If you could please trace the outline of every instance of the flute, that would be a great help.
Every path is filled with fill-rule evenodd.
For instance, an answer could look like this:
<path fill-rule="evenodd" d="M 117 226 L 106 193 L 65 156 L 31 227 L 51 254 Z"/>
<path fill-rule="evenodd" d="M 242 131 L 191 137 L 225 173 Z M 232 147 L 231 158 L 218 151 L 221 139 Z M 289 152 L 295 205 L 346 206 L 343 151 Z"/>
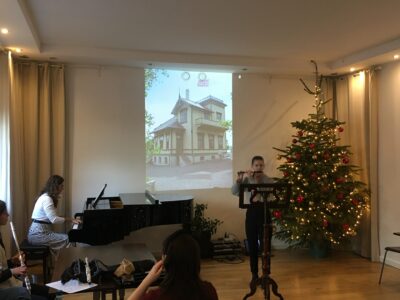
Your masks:
<path fill-rule="evenodd" d="M 91 282 L 91 273 L 89 264 L 88 257 L 85 257 L 85 269 L 87 282 L 90 286 Z"/>
<path fill-rule="evenodd" d="M 20 262 L 20 264 L 22 267 L 26 266 L 23 259 L 21 250 L 20 249 L 15 229 L 12 222 L 10 221 L 11 230 L 12 232 L 13 238 L 15 242 Z M 25 286 L 29 293 L 31 293 L 31 284 L 28 276 L 26 274 L 24 277 Z"/>
<path fill-rule="evenodd" d="M 254 176 L 255 174 L 259 174 L 264 172 L 262 171 L 251 171 L 250 173 L 252 174 L 249 176 Z M 238 176 L 245 175 L 243 174 L 248 173 L 248 171 L 238 171 L 237 174 Z"/>

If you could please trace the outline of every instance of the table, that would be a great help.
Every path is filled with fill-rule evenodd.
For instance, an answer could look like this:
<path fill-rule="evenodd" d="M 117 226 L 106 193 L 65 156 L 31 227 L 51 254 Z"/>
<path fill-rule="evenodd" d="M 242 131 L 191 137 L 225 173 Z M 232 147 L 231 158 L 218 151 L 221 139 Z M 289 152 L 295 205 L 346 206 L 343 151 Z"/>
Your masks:
<path fill-rule="evenodd" d="M 57 281 L 61 279 L 61 276 L 65 269 L 71 265 L 73 261 L 79 258 L 84 260 L 85 257 L 88 257 L 89 261 L 93 259 L 98 259 L 107 265 L 111 266 L 120 264 L 123 258 L 133 261 L 136 261 L 149 259 L 155 261 L 155 258 L 147 248 L 145 244 L 134 244 L 117 243 L 103 246 L 75 247 L 65 248 L 61 250 L 57 261 L 56 262 L 52 277 L 52 281 Z M 123 299 L 124 295 L 124 287 L 119 286 L 113 280 L 103 280 L 96 286 L 81 292 L 92 292 L 94 300 L 100 299 L 100 294 L 102 299 L 104 299 L 107 292 L 111 292 L 113 296 L 113 300 L 116 300 L 116 292 L 118 289 L 120 298 Z M 51 289 L 49 293 L 55 293 L 56 291 Z M 131 285 L 129 287 L 135 287 L 135 285 Z"/>

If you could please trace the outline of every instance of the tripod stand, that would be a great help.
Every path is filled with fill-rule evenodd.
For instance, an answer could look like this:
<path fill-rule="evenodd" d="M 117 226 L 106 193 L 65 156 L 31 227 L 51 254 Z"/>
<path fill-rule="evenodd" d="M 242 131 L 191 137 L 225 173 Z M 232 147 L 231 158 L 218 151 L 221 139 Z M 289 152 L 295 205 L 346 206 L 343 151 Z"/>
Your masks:
<path fill-rule="evenodd" d="M 252 200 L 256 194 L 260 194 L 263 200 L 264 220 L 263 243 L 264 244 L 262 258 L 262 276 L 254 283 L 253 280 L 250 284 L 250 292 L 244 296 L 243 300 L 248 298 L 255 294 L 258 284 L 264 290 L 264 299 L 270 300 L 271 288 L 274 295 L 276 295 L 281 300 L 285 299 L 278 291 L 278 284 L 270 277 L 271 271 L 271 247 L 272 225 L 270 214 L 270 209 L 275 208 L 283 208 L 287 207 L 290 195 L 290 187 L 285 184 L 272 183 L 274 184 L 242 184 L 240 188 L 239 199 L 239 206 L 242 208 L 246 208 L 253 205 Z M 250 191 L 250 195 L 250 199 L 247 199 L 249 195 L 246 195 L 246 191 Z M 245 203 L 246 199 L 249 203 Z"/>

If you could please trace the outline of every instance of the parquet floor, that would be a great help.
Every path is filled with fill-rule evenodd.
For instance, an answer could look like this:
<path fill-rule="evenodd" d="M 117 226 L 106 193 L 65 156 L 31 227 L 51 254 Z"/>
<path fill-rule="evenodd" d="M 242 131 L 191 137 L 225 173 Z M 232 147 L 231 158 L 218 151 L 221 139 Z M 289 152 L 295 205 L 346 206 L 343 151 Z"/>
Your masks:
<path fill-rule="evenodd" d="M 382 284 L 378 285 L 379 276 L 381 264 L 371 262 L 348 251 L 336 251 L 328 258 L 317 260 L 310 257 L 308 251 L 299 249 L 293 250 L 273 250 L 271 277 L 277 282 L 279 289 L 285 300 L 312 300 L 316 299 L 333 300 L 389 300 L 400 299 L 400 270 L 389 266 L 385 267 Z M 247 256 L 245 262 L 237 264 L 223 263 L 212 260 L 206 260 L 202 262 L 202 278 L 213 283 L 217 290 L 220 300 L 241 300 L 248 291 L 248 283 L 250 276 Z M 75 295 L 65 295 L 64 300 L 81 300 L 92 299 L 91 294 L 77 294 Z M 262 290 L 258 289 L 256 294 L 248 299 L 264 299 Z M 278 299 L 273 294 L 270 299 Z M 125 295 L 129 295 L 130 291 L 128 289 Z M 112 298 L 108 296 L 107 300 Z"/>

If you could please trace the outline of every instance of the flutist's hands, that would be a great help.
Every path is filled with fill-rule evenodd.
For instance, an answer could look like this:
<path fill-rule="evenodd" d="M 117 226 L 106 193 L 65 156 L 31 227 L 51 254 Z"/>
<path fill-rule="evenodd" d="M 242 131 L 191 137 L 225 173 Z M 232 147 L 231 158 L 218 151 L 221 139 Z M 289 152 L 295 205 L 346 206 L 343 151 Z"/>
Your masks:
<path fill-rule="evenodd" d="M 16 254 L 12 257 L 11 256 L 11 261 L 13 265 L 20 265 L 20 258 L 18 253 Z M 21 251 L 21 257 L 22 261 L 26 262 L 25 261 L 25 253 Z"/>
<path fill-rule="evenodd" d="M 13 268 L 12 267 L 11 272 L 14 276 L 25 275 L 26 275 L 27 271 L 27 267 L 25 266 L 18 266 L 20 267 Z"/>

